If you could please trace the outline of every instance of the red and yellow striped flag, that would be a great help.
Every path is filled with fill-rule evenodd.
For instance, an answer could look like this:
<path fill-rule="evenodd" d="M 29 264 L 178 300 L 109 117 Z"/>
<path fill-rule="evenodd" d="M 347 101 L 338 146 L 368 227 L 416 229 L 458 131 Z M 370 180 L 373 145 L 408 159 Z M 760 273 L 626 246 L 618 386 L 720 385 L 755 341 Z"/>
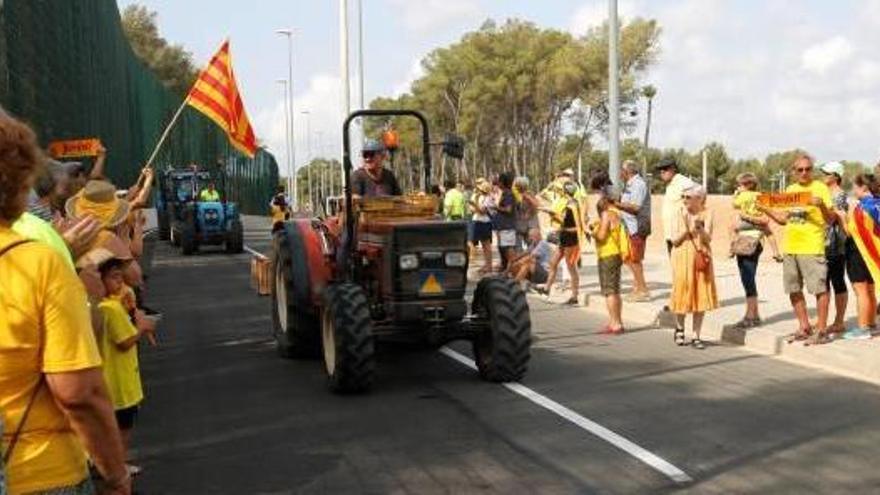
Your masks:
<path fill-rule="evenodd" d="M 229 49 L 229 42 L 227 39 L 199 75 L 187 97 L 188 104 L 211 119 L 226 132 L 231 144 L 237 149 L 252 159 L 257 149 L 255 136 L 249 121 L 239 93 L 233 71 Z"/>
<path fill-rule="evenodd" d="M 848 229 L 874 281 L 880 281 L 880 225 L 877 218 L 880 214 L 878 200 L 871 198 L 866 198 L 856 204 L 848 221 Z"/>

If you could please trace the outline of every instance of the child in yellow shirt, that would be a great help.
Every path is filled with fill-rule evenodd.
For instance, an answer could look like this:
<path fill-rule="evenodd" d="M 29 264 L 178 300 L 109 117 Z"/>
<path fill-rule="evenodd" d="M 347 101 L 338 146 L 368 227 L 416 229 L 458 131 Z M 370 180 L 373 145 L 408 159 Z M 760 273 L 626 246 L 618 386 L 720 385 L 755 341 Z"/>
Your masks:
<path fill-rule="evenodd" d="M 154 330 L 153 324 L 149 320 L 141 318 L 134 322 L 124 302 L 129 299 L 123 277 L 126 261 L 114 258 L 104 262 L 98 268 L 107 294 L 98 305 L 103 321 L 103 332 L 100 345 L 103 359 L 103 373 L 126 451 L 129 447 L 131 434 L 140 404 L 144 398 L 139 371 L 138 352 L 137 344 L 142 335 L 151 335 Z M 135 466 L 129 466 L 129 472 L 136 474 L 141 470 Z"/>
<path fill-rule="evenodd" d="M 768 223 L 761 223 L 754 220 L 764 217 L 757 207 L 758 197 L 760 193 L 757 191 L 758 183 L 757 177 L 751 173 L 747 172 L 737 175 L 737 188 L 733 197 L 733 208 L 739 212 L 736 221 L 731 223 L 729 232 L 731 241 L 730 257 L 734 257 L 733 248 L 733 243 L 738 235 L 748 235 L 763 236 L 770 245 L 774 261 L 781 262 L 782 258 L 776 242 Z"/>

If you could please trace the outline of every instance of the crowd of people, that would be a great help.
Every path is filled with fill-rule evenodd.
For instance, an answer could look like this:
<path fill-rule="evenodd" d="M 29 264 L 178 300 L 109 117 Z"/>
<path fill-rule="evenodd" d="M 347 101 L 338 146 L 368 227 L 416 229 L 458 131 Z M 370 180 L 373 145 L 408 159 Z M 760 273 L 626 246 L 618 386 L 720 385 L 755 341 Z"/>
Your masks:
<path fill-rule="evenodd" d="M 470 249 L 482 259 L 478 274 L 503 273 L 523 283 L 526 288 L 549 297 L 560 277 L 568 280 L 568 296 L 564 304 L 578 305 L 580 281 L 578 271 L 587 242 L 593 244 L 600 292 L 605 299 L 608 315 L 607 334 L 623 333 L 622 302 L 648 302 L 652 297 L 645 279 L 643 264 L 647 239 L 652 234 L 650 190 L 639 164 L 629 161 L 622 164 L 619 192 L 604 170 L 591 175 L 586 188 L 578 182 L 570 169 L 562 170 L 548 187 L 538 192 L 531 190 L 529 178 L 503 173 L 491 178 L 477 178 L 473 185 L 448 181 L 438 192 L 446 219 L 468 221 Z M 736 214 L 726 229 L 730 245 L 729 256 L 735 259 L 745 295 L 745 315 L 732 327 L 743 330 L 761 326 L 756 276 L 763 251 L 768 248 L 771 261 L 783 264 L 783 284 L 799 326 L 786 340 L 811 345 L 826 343 L 836 338 L 865 339 L 876 335 L 877 304 L 873 279 L 855 234 L 854 214 L 879 212 L 874 201 L 880 189 L 880 181 L 866 173 L 847 178 L 842 164 L 832 161 L 819 167 L 823 180 L 814 178 L 814 160 L 807 154 L 797 156 L 790 171 L 794 180 L 785 193 L 806 193 L 807 202 L 777 207 L 760 201 L 759 181 L 753 172 L 740 173 L 731 206 Z M 667 157 L 653 166 L 655 174 L 664 184 L 661 225 L 671 269 L 671 290 L 667 308 L 675 317 L 674 344 L 705 349 L 701 334 L 705 313 L 719 307 L 712 250 L 713 238 L 720 233 L 714 213 L 707 206 L 707 190 L 680 172 L 675 160 Z M 845 322 L 848 294 L 847 277 L 857 298 L 858 312 L 857 327 L 847 329 Z M 632 290 L 624 299 L 621 295 L 621 267 L 627 266 L 632 274 Z M 809 320 L 804 289 L 816 296 L 818 315 L 813 325 Z M 780 225 L 781 243 L 774 234 L 773 224 Z M 690 340 L 684 327 L 690 314 Z M 849 193 L 842 188 L 847 179 L 852 185 Z M 830 319 L 830 304 L 833 299 L 835 314 Z M 587 198 L 590 193 L 596 197 L 588 203 Z"/>
<path fill-rule="evenodd" d="M 128 459 L 131 434 L 144 396 L 138 365 L 138 344 L 145 339 L 153 344 L 158 314 L 145 306 L 145 279 L 140 262 L 144 252 L 144 208 L 148 205 L 154 172 L 145 168 L 135 184 L 127 190 L 118 190 L 105 176 L 106 150 L 101 148 L 91 168 L 80 162 L 57 162 L 46 157 L 30 127 L 6 115 L 0 115 L 0 405 L 3 455 L 0 470 L 0 485 L 10 493 L 87 494 L 99 489 L 103 493 L 130 493 L 131 477 L 141 470 Z"/>

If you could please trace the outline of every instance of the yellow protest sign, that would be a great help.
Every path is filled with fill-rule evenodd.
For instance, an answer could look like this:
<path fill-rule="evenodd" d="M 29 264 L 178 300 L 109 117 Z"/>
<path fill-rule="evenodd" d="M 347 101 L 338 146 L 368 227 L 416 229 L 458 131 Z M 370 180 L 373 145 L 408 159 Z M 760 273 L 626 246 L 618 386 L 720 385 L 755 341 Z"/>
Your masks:
<path fill-rule="evenodd" d="M 91 157 L 96 156 L 101 145 L 100 139 L 94 138 L 86 138 L 88 139 L 64 140 L 53 141 L 49 143 L 49 153 L 51 157 L 56 159 L 80 157 Z"/>
<path fill-rule="evenodd" d="M 758 196 L 758 203 L 763 206 L 771 208 L 781 208 L 807 206 L 811 205 L 812 194 L 808 192 L 784 192 L 782 193 L 763 193 Z"/>

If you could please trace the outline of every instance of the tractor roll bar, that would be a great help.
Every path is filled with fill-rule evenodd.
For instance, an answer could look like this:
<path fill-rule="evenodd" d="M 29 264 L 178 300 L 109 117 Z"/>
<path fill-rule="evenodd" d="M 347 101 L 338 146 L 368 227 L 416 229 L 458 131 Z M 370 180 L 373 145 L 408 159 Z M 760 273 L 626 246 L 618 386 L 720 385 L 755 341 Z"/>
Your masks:
<path fill-rule="evenodd" d="M 352 194 L 351 173 L 353 169 L 350 152 L 350 141 L 349 130 L 351 122 L 357 117 L 407 116 L 416 118 L 420 123 L 422 130 L 422 148 L 424 167 L 423 186 L 425 193 L 429 193 L 431 172 L 431 164 L 429 131 L 427 119 L 421 112 L 414 110 L 389 110 L 367 109 L 353 112 L 345 120 L 343 126 L 343 182 L 345 203 L 346 223 L 345 228 L 348 241 L 348 247 L 343 264 L 342 271 L 347 277 L 350 273 L 352 255 L 355 251 L 354 234 L 353 201 Z"/>

